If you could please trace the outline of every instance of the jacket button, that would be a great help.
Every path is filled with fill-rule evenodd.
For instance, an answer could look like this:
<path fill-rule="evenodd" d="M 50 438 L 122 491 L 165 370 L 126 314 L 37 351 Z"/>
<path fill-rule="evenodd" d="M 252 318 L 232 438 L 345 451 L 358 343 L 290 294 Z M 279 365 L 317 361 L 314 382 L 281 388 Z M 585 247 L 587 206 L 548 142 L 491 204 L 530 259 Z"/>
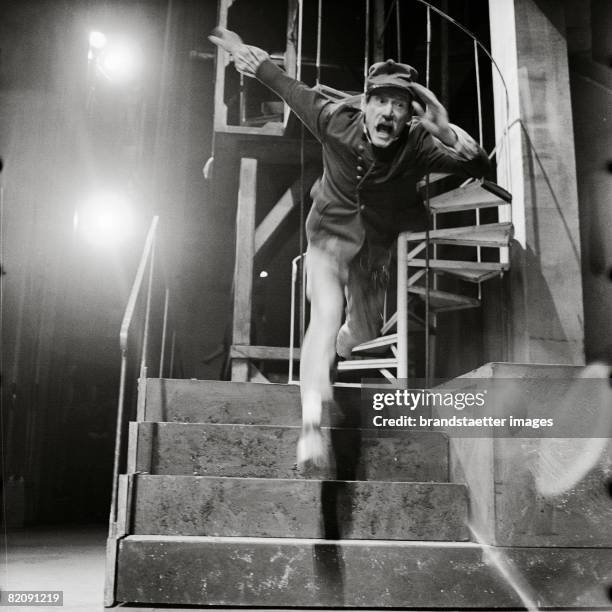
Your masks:
<path fill-rule="evenodd" d="M 361 174 L 362 173 L 363 173 L 364 168 L 361 166 L 357 166 L 356 171 L 357 169 L 357 172 Z"/>
<path fill-rule="evenodd" d="M 361 211 L 365 210 L 366 206 L 363 204 L 361 204 L 359 208 L 361 209 L 359 210 L 363 210 Z"/>
<path fill-rule="evenodd" d="M 361 151 L 359 152 L 364 151 L 364 145 L 360 144 L 359 146 L 358 144 L 358 150 Z"/>
<path fill-rule="evenodd" d="M 359 163 L 361 163 L 363 160 L 362 156 L 358 156 L 357 161 Z"/>
<path fill-rule="evenodd" d="M 361 175 L 357 175 L 356 178 L 356 180 L 360 181 L 363 177 Z"/>

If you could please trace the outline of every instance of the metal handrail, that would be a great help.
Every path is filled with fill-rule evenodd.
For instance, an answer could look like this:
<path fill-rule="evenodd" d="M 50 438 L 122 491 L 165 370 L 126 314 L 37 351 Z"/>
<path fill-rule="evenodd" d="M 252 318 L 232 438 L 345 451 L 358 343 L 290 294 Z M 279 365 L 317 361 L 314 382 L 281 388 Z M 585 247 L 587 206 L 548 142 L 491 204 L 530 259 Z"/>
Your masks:
<path fill-rule="evenodd" d="M 294 371 L 295 338 L 295 287 L 297 279 L 298 261 L 303 260 L 305 253 L 302 253 L 293 258 L 291 264 L 292 269 L 291 282 L 291 296 L 290 319 L 291 325 L 290 330 L 289 363 L 288 384 L 298 384 L 299 381 L 293 379 Z"/>
<path fill-rule="evenodd" d="M 121 363 L 115 445 L 113 469 L 113 478 L 110 519 L 111 525 L 117 521 L 118 486 L 119 480 L 119 468 L 122 446 L 122 435 L 125 407 L 125 392 L 127 373 L 127 366 L 129 331 L 133 319 L 136 306 L 142 286 L 146 268 L 149 263 L 149 280 L 148 284 L 144 335 L 140 373 L 141 377 L 146 369 L 146 350 L 148 339 L 153 271 L 155 239 L 159 217 L 155 216 L 152 221 L 147 235 L 135 278 L 128 300 L 120 328 L 119 340 L 121 355 Z M 165 337 L 166 317 L 165 311 L 163 336 Z"/>

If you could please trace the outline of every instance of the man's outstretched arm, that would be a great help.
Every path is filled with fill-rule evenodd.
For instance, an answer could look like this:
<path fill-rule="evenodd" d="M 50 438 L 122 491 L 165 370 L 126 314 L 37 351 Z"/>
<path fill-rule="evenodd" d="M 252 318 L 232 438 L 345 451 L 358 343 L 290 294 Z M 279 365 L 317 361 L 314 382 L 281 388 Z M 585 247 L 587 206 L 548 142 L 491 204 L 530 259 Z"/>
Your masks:
<path fill-rule="evenodd" d="M 257 47 L 244 44 L 238 35 L 224 28 L 217 28 L 209 38 L 215 44 L 231 54 L 236 68 L 241 73 L 247 76 L 256 78 L 284 100 L 317 139 L 322 140 L 325 126 L 334 107 L 330 100 L 317 91 L 308 87 L 303 83 L 290 77 L 270 60 L 268 53 Z"/>

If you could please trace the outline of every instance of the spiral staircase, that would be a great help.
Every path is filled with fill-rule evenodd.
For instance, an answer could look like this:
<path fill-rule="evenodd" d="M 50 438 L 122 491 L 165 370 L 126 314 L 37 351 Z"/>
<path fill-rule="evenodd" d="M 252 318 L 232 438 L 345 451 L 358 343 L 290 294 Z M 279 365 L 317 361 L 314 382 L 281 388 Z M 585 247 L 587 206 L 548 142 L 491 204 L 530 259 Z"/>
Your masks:
<path fill-rule="evenodd" d="M 409 334 L 425 333 L 427 346 L 435 336 L 438 315 L 468 308 L 478 308 L 481 304 L 481 284 L 509 270 L 508 251 L 512 234 L 512 222 L 480 223 L 480 209 L 496 209 L 498 219 L 510 218 L 511 194 L 497 184 L 487 180 L 477 180 L 429 199 L 428 204 L 434 229 L 422 232 L 404 232 L 398 237 L 397 256 L 397 308 L 384 323 L 380 337 L 353 347 L 354 359 L 338 362 L 338 371 L 377 371 L 392 382 L 409 379 Z M 445 291 L 439 288 L 440 277 L 450 276 L 478 286 L 478 298 L 465 293 Z M 477 224 L 439 228 L 441 215 L 472 210 Z M 439 245 L 462 246 L 461 259 L 443 259 L 438 256 Z M 425 303 L 425 317 L 415 314 L 415 308 L 410 308 L 409 295 Z M 427 358 L 426 375 L 433 376 L 434 360 Z M 495 256 L 483 262 L 482 249 L 495 252 Z M 435 175 L 427 181 L 428 188 L 432 181 L 445 179 L 447 175 Z M 390 354 L 381 356 L 382 351 Z"/>

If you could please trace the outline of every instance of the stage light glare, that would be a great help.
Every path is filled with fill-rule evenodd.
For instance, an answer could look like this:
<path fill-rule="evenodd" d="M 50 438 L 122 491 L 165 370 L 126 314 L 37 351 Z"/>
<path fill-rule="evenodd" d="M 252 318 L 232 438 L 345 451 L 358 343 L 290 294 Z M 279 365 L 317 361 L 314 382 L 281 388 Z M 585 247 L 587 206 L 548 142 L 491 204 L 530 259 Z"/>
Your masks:
<path fill-rule="evenodd" d="M 95 49 L 100 49 L 104 48 L 107 42 L 107 38 L 105 34 L 99 31 L 91 31 L 89 35 L 89 46 Z"/>
<path fill-rule="evenodd" d="M 125 44 L 121 44 L 107 49 L 102 59 L 102 70 L 104 74 L 110 81 L 123 83 L 131 80 L 135 78 L 139 71 L 141 62 L 139 54 L 136 48 Z"/>
<path fill-rule="evenodd" d="M 89 200 L 75 216 L 78 220 L 77 225 L 78 230 L 85 240 L 94 246 L 111 248 L 123 242 L 131 235 L 133 228 L 133 217 L 130 204 L 127 198 L 119 194 L 109 192 L 96 195 Z"/>
<path fill-rule="evenodd" d="M 268 272 L 264 270 L 262 270 L 259 275 L 261 279 L 262 278 L 267 278 L 268 276 Z"/>

